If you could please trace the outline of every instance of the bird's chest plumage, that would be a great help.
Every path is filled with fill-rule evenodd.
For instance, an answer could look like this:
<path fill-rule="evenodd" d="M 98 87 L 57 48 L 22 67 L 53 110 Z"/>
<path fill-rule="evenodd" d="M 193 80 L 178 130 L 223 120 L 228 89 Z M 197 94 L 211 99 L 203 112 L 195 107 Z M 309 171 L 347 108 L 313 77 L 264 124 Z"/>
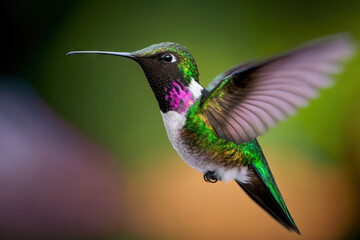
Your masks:
<path fill-rule="evenodd" d="M 219 155 L 212 151 L 208 151 L 203 149 L 190 138 L 196 138 L 201 136 L 194 136 L 190 137 L 183 132 L 187 132 L 185 125 L 186 125 L 186 115 L 173 111 L 169 111 L 165 113 L 161 113 L 162 115 L 166 131 L 169 139 L 174 148 L 185 162 L 192 167 L 203 173 L 210 171 L 215 171 L 222 180 L 227 182 L 233 179 L 237 179 L 243 182 L 248 181 L 247 168 L 227 161 L 234 155 L 225 153 Z"/>
<path fill-rule="evenodd" d="M 186 123 L 186 118 L 185 114 L 182 114 L 175 111 L 169 111 L 165 113 L 161 112 L 168 137 L 175 150 L 176 150 L 183 160 L 192 167 L 202 172 L 206 172 L 208 168 L 208 163 L 204 160 L 207 158 L 203 151 L 196 149 L 196 146 L 190 146 L 184 138 L 181 133 Z"/>
<path fill-rule="evenodd" d="M 164 113 L 161 112 L 169 140 L 182 159 L 189 165 L 194 168 L 203 173 L 210 171 L 215 172 L 222 180 L 227 181 L 231 180 L 235 178 L 240 180 L 246 182 L 248 178 L 246 169 L 236 164 L 236 161 L 240 161 L 238 149 L 224 147 L 223 142 L 226 140 L 222 140 L 220 145 L 214 144 L 212 149 L 205 147 L 208 135 L 200 131 L 189 131 L 187 124 L 187 117 L 188 113 L 196 101 L 201 95 L 203 88 L 193 79 L 188 87 L 181 85 L 181 86 L 174 82 L 174 87 L 170 89 L 165 89 L 168 94 L 165 96 L 165 100 L 170 102 L 171 110 Z M 234 159 L 235 155 L 235 162 L 228 161 Z M 222 151 L 218 151 L 220 146 L 221 146 Z M 227 143 L 225 145 L 233 145 Z"/>

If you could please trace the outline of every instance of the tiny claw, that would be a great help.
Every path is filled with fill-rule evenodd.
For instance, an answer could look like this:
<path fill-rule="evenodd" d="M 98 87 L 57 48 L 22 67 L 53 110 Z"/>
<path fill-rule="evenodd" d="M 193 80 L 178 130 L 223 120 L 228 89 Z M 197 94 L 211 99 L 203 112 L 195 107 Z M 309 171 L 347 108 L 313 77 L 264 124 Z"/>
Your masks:
<path fill-rule="evenodd" d="M 205 182 L 214 183 L 216 183 L 219 179 L 217 177 L 215 172 L 213 171 L 209 171 L 207 172 L 203 175 Z"/>

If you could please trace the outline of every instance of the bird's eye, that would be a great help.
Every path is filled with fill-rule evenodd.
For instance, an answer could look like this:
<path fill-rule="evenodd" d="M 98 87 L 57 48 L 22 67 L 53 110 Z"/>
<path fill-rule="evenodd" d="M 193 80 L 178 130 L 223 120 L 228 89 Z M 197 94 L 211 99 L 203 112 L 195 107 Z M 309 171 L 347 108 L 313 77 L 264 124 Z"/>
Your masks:
<path fill-rule="evenodd" d="M 174 55 L 170 54 L 167 54 L 163 56 L 162 59 L 164 61 L 170 63 L 172 63 L 176 61 L 176 57 Z"/>

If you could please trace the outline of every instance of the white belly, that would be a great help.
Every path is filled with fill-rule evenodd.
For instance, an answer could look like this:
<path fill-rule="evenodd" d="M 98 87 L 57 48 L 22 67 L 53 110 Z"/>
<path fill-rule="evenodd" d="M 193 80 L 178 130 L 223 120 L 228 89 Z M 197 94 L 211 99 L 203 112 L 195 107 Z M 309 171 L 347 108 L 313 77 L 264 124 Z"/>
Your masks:
<path fill-rule="evenodd" d="M 208 156 L 199 150 L 200 151 L 195 151 L 185 144 L 181 138 L 179 132 L 185 125 L 186 119 L 185 114 L 182 114 L 175 111 L 169 111 L 165 113 L 161 113 L 167 133 L 169 139 L 174 148 L 185 162 L 192 167 L 203 173 L 210 171 L 215 171 L 222 180 L 226 182 L 230 180 L 236 179 L 242 182 L 248 182 L 249 179 L 246 168 L 239 167 L 227 168 L 222 167 L 211 163 L 211 159 L 208 159 Z"/>

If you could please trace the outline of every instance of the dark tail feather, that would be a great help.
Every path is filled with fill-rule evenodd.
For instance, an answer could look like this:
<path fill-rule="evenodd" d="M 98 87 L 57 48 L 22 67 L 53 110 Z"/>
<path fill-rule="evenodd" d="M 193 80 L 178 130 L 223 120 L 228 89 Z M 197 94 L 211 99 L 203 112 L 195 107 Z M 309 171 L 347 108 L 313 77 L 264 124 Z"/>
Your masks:
<path fill-rule="evenodd" d="M 249 173 L 250 181 L 247 183 L 243 183 L 237 180 L 236 181 L 241 188 L 260 206 L 285 227 L 289 230 L 298 233 L 300 236 L 301 234 L 287 209 L 284 202 L 285 209 L 282 208 L 278 201 L 277 201 L 256 170 L 251 164 L 248 169 Z M 281 195 L 280 196 L 280 197 L 283 202 Z"/>

